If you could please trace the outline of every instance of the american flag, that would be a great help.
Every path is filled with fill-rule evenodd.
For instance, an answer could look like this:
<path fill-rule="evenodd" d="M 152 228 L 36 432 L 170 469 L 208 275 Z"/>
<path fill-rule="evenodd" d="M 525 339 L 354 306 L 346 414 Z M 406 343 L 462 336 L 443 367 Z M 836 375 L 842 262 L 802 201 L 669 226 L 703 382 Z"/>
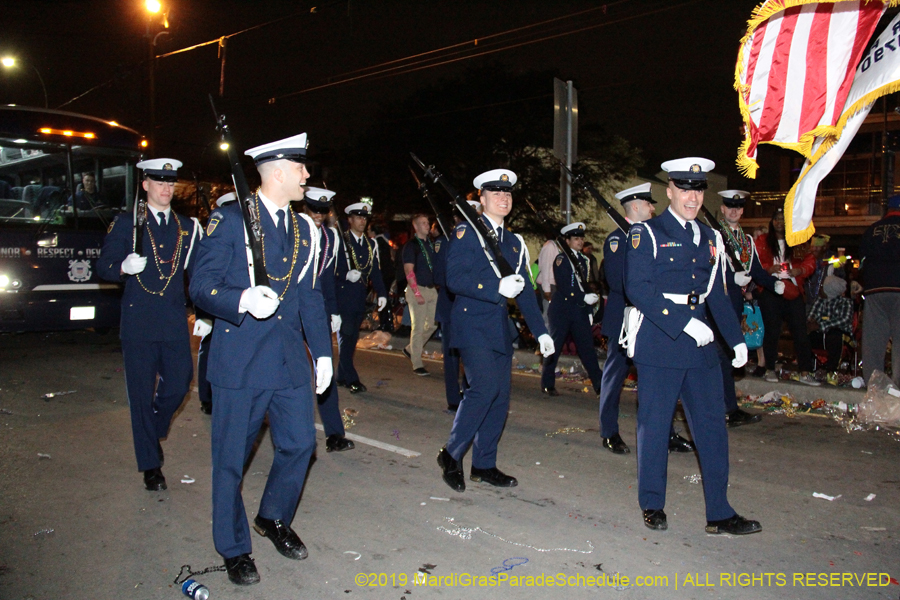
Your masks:
<path fill-rule="evenodd" d="M 739 104 L 745 127 L 745 139 L 739 150 L 738 166 L 746 176 L 754 178 L 757 170 L 756 157 L 759 143 L 768 143 L 795 150 L 809 158 L 816 137 L 832 135 L 840 117 L 858 64 L 877 24 L 888 5 L 898 0 L 768 0 L 755 9 L 738 54 L 735 87 L 739 94 Z"/>

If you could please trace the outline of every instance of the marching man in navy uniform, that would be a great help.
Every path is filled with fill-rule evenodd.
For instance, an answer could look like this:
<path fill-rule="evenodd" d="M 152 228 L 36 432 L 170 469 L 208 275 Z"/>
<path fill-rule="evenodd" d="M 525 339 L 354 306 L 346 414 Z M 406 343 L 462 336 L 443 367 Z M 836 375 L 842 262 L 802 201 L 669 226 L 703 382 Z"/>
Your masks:
<path fill-rule="evenodd" d="M 727 292 L 723 262 L 724 244 L 719 234 L 696 221 L 707 185 L 707 174 L 715 165 L 708 159 L 692 157 L 662 163 L 669 176 L 667 195 L 671 204 L 663 214 L 644 223 L 634 224 L 629 231 L 625 267 L 625 293 L 641 316 L 626 315 L 628 350 L 637 366 L 640 382 L 638 389 L 638 469 L 639 501 L 646 527 L 657 530 L 668 529 L 664 508 L 666 495 L 667 443 L 677 399 L 681 398 L 700 459 L 706 505 L 707 533 L 751 534 L 761 530 L 760 523 L 738 516 L 727 500 L 728 474 L 728 440 L 725 421 L 722 378 L 712 327 L 713 323 L 735 353 L 734 367 L 747 363 L 747 348 Z"/>
<path fill-rule="evenodd" d="M 555 353 L 543 361 L 541 384 L 543 393 L 553 396 L 560 395 L 555 388 L 555 370 L 566 339 L 571 334 L 579 356 L 591 380 L 595 393 L 599 393 L 602 373 L 593 343 L 591 308 L 599 301 L 599 295 L 590 291 L 587 286 L 590 282 L 590 264 L 588 259 L 581 251 L 584 245 L 585 223 L 577 222 L 564 226 L 560 231 L 578 264 L 573 264 L 567 255 L 561 252 L 553 261 L 553 273 L 556 286 L 547 312 L 550 332 L 554 343 Z"/>
<path fill-rule="evenodd" d="M 624 311 L 627 303 L 624 290 L 625 260 L 627 233 L 617 228 L 608 235 L 604 245 L 604 271 L 609 290 L 609 294 L 600 333 L 608 337 L 607 358 L 604 364 L 600 394 L 600 424 L 603 446 L 615 454 L 630 454 L 630 449 L 621 437 L 618 424 L 620 395 L 632 361 L 626 356 L 626 352 L 619 343 Z M 650 183 L 645 183 L 619 192 L 615 195 L 623 207 L 626 220 L 632 224 L 642 222 L 651 218 L 655 212 Z M 693 443 L 676 433 L 673 425 L 670 429 L 669 452 L 687 453 L 696 450 Z"/>
<path fill-rule="evenodd" d="M 124 360 L 127 391 L 138 470 L 142 471 L 146 489 L 153 492 L 168 489 L 161 469 L 164 453 L 159 439 L 167 437 L 171 419 L 189 391 L 193 368 L 187 320 L 184 278 L 200 228 L 196 221 L 175 213 L 171 208 L 178 168 L 183 164 L 175 159 L 154 159 L 137 163 L 144 175 L 143 188 L 147 194 L 147 216 L 143 228 L 141 253 L 134 252 L 134 224 L 132 215 L 121 215 L 111 224 L 98 260 L 98 274 L 107 281 L 126 282 L 122 303 L 120 335 Z"/>
<path fill-rule="evenodd" d="M 326 312 L 330 316 L 331 332 L 337 334 L 341 325 L 341 318 L 339 313 L 335 291 L 335 278 L 337 249 L 340 244 L 340 237 L 335 228 L 327 226 L 325 220 L 332 209 L 335 192 L 323 188 L 306 187 L 304 213 L 312 219 L 319 231 L 319 246 L 320 250 L 317 275 L 321 283 Z M 345 430 L 339 407 L 338 386 L 333 380 L 327 390 L 318 396 L 318 407 L 326 438 L 326 452 L 345 451 L 355 448 L 355 444 L 345 437 Z"/>
<path fill-rule="evenodd" d="M 740 221 L 746 201 L 750 194 L 742 190 L 726 190 L 719 193 L 723 200 L 720 208 L 722 215 L 721 223 L 726 242 L 730 241 L 732 245 L 740 251 L 740 259 L 726 249 L 727 281 L 728 293 L 739 322 L 743 317 L 744 288 L 752 282 L 777 294 L 783 294 L 785 285 L 766 270 L 760 262 L 752 236 L 746 234 L 740 225 Z M 761 421 L 761 415 L 747 413 L 738 407 L 732 364 L 732 353 L 721 335 L 716 337 L 719 347 L 724 389 L 724 398 L 728 427 L 734 427 Z"/>
<path fill-rule="evenodd" d="M 503 278 L 479 231 L 466 222 L 456 227 L 447 252 L 446 282 L 449 291 L 455 295 L 451 316 L 451 346 L 459 350 L 469 385 L 457 411 L 448 442 L 441 450 L 437 459 L 444 481 L 457 492 L 465 491 L 462 457 L 472 445 L 473 450 L 470 480 L 501 487 L 517 486 L 517 479 L 503 473 L 496 467 L 497 445 L 505 424 L 510 401 L 512 346 L 507 301 L 515 298 L 531 331 L 539 342 L 542 355 L 546 357 L 554 353 L 553 339 L 547 333 L 534 293 L 522 291 L 529 280 L 530 259 L 522 237 L 507 230 L 502 224 L 512 208 L 512 188 L 517 178 L 512 171 L 497 169 L 483 173 L 474 179 L 474 186 L 480 190 L 480 201 L 484 208 L 481 218 L 486 226 L 496 232 L 502 255 L 516 272 Z"/>
<path fill-rule="evenodd" d="M 361 326 L 366 314 L 366 298 L 368 294 L 368 281 L 372 282 L 377 298 L 377 311 L 383 310 L 387 303 L 387 294 L 380 270 L 377 244 L 366 235 L 366 230 L 371 213 L 371 199 L 346 206 L 345 212 L 348 216 L 349 230 L 345 235 L 338 251 L 336 282 L 336 294 L 341 322 L 338 334 L 339 362 L 336 379 L 338 384 L 348 387 L 351 393 L 365 392 L 367 388 L 361 382 L 353 362 Z"/>
<path fill-rule="evenodd" d="M 213 210 L 198 254 L 190 292 L 195 304 L 215 317 L 208 372 L 216 404 L 212 415 L 213 535 L 216 549 L 224 558 L 229 580 L 242 585 L 257 583 L 260 578 L 251 556 L 251 538 L 241 493 L 243 472 L 259 430 L 267 414 L 276 453 L 254 523 L 254 530 L 271 540 L 279 554 L 292 559 L 306 559 L 307 549 L 290 526 L 315 446 L 314 394 L 327 389 L 332 375 L 331 343 L 323 298 L 317 272 L 319 232 L 312 220 L 291 210 L 288 202 L 301 199 L 306 178 L 306 133 L 246 151 L 255 161 L 262 184 L 251 200 L 263 231 L 262 250 L 270 286 L 256 285 L 249 262 L 245 226 L 238 202 Z M 310 381 L 311 369 L 304 346 L 304 340 L 315 362 L 315 382 Z"/>

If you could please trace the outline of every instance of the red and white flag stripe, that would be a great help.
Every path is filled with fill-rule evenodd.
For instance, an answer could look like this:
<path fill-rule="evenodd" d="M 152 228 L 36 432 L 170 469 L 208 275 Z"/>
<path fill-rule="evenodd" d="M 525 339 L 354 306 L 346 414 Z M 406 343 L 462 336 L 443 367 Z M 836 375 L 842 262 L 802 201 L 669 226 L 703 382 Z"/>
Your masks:
<path fill-rule="evenodd" d="M 875 28 L 887 5 L 895 1 L 869 0 L 767 0 L 755 10 L 739 52 L 735 85 L 745 126 L 745 140 L 739 152 L 738 165 L 748 177 L 755 177 L 757 148 L 760 143 L 769 143 L 795 150 L 808 157 L 815 137 L 831 134 L 841 114 L 857 67 Z"/>

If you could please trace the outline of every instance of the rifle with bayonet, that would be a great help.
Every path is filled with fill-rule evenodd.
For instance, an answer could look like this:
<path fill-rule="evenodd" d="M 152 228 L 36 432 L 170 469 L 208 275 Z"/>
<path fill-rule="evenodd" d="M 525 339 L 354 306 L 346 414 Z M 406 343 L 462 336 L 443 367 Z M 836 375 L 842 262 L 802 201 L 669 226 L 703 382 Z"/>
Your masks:
<path fill-rule="evenodd" d="M 263 233 L 262 226 L 253 201 L 253 197 L 251 193 L 233 143 L 229 127 L 225 122 L 225 115 L 218 115 L 211 93 L 209 97 L 212 108 L 222 140 L 227 146 L 226 151 L 230 166 L 237 198 L 240 205 L 248 240 L 254 285 L 269 286 L 269 281 L 264 264 L 262 243 L 263 239 Z"/>
<path fill-rule="evenodd" d="M 133 230 L 134 252 L 140 256 L 144 256 L 143 249 L 143 232 L 147 219 L 147 203 L 146 199 L 141 193 L 141 186 L 139 183 L 136 189 L 135 198 L 133 204 Z"/>
<path fill-rule="evenodd" d="M 559 161 L 560 165 L 567 171 L 571 178 L 573 185 L 577 185 L 588 191 L 607 213 L 608 215 L 623 232 L 627 233 L 630 227 L 628 221 L 616 210 L 612 206 L 584 176 L 583 174 L 575 174 L 564 162 Z"/>
<path fill-rule="evenodd" d="M 465 218 L 478 232 L 486 242 L 501 276 L 504 277 L 517 274 L 516 272 L 503 256 L 499 244 L 496 232 L 487 226 L 478 214 L 447 180 L 433 165 L 427 167 L 414 153 L 410 153 L 413 160 L 424 172 L 425 176 L 443 187 L 450 197 L 452 202 Z"/>
<path fill-rule="evenodd" d="M 436 220 L 445 237 L 450 240 L 450 233 L 453 229 L 452 218 L 444 211 L 440 207 L 436 199 L 431 194 L 429 189 L 425 183 L 420 181 L 413 169 L 409 167 L 410 172 L 420 192 L 429 204 L 436 217 Z"/>

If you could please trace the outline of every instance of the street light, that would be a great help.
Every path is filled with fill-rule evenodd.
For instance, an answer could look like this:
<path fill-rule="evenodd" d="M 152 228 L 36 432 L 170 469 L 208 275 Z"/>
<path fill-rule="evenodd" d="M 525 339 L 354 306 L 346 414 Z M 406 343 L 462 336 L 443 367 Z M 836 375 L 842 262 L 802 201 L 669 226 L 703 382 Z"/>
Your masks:
<path fill-rule="evenodd" d="M 45 101 L 45 108 L 49 108 L 49 105 L 47 91 L 43 78 L 37 68 L 32 63 L 26 63 L 33 69 L 39 80 L 42 88 Z M 6 68 L 10 68 L 15 67 L 17 61 L 16 58 L 9 56 L 4 56 L 0 61 L 0 63 Z"/>
<path fill-rule="evenodd" d="M 155 152 L 155 96 L 156 46 L 158 38 L 169 33 L 167 30 L 169 25 L 167 12 L 162 13 L 162 22 L 164 29 L 151 36 L 151 25 L 153 21 L 153 16 L 162 11 L 162 4 L 157 0 L 147 0 L 145 6 L 149 14 L 148 17 L 146 36 L 149 42 L 149 107 L 150 149 L 151 157 Z"/>

